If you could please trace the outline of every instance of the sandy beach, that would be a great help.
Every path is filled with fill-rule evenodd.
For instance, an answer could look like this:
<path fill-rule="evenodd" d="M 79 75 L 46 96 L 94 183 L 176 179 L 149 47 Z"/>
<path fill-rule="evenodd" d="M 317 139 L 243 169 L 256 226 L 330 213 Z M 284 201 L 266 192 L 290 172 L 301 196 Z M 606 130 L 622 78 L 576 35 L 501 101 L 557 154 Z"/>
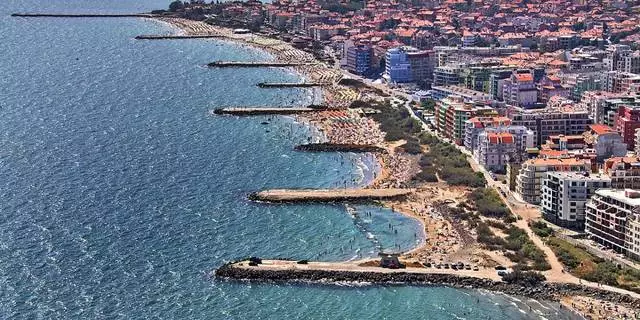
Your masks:
<path fill-rule="evenodd" d="M 325 104 L 341 110 L 330 110 L 295 116 L 299 122 L 307 123 L 316 129 L 318 136 L 314 138 L 325 142 L 380 146 L 388 151 L 374 154 L 381 167 L 369 187 L 374 188 L 402 188 L 407 186 L 415 174 L 420 170 L 418 164 L 419 157 L 395 151 L 403 142 L 389 143 L 384 140 L 385 134 L 375 121 L 363 115 L 361 110 L 346 108 L 354 101 L 360 99 L 362 94 L 355 89 L 337 84 L 343 75 L 340 71 L 318 63 L 317 65 L 291 68 L 307 80 L 334 84 L 322 88 L 320 93 Z M 467 195 L 471 190 L 467 188 L 450 186 L 442 182 L 421 184 L 413 194 L 403 201 L 382 201 L 383 205 L 420 222 L 424 231 L 425 241 L 417 247 L 402 255 L 402 259 L 413 264 L 430 263 L 453 263 L 461 262 L 478 266 L 483 270 L 487 270 L 487 277 L 495 277 L 495 272 L 491 271 L 495 265 L 513 265 L 511 261 L 498 252 L 482 249 L 475 239 L 475 231 L 468 228 L 448 214 L 447 205 L 453 205 L 466 201 Z M 277 61 L 288 62 L 316 62 L 313 56 L 282 41 L 251 34 L 234 34 L 231 29 L 211 25 L 201 22 L 175 18 L 154 18 L 177 28 L 183 35 L 219 35 L 224 40 L 261 49 L 273 55 Z M 621 306 L 610 306 L 603 302 L 584 300 L 584 297 L 567 297 L 567 306 L 578 313 L 596 319 L 603 314 L 618 319 L 628 319 L 623 316 L 637 316 L 631 310 L 627 310 Z M 456 271 L 443 271 L 452 273 Z"/>

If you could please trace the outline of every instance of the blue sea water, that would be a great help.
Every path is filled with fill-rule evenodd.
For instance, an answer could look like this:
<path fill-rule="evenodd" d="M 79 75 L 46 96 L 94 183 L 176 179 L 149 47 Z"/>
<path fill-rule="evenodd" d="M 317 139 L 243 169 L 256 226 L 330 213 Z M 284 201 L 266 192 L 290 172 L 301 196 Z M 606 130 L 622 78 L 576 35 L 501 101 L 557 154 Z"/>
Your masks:
<path fill-rule="evenodd" d="M 280 69 L 207 69 L 205 63 L 218 60 L 269 60 L 268 54 L 230 43 L 214 41 L 134 41 L 136 35 L 170 32 L 169 26 L 143 19 L 29 19 L 8 17 L 12 12 L 142 12 L 167 6 L 168 0 L 5 0 L 0 8 L 0 182 L 0 319 L 110 318 L 135 319 L 285 319 L 289 318 L 332 319 L 388 318 L 465 319 L 571 318 L 554 304 L 534 302 L 486 292 L 433 287 L 237 283 L 211 279 L 206 275 L 222 263 L 249 255 L 332 261 L 374 256 L 379 249 L 412 248 L 421 239 L 419 224 L 387 209 L 355 205 L 355 212 L 372 212 L 372 217 L 353 218 L 342 205 L 266 205 L 246 201 L 247 193 L 265 188 L 354 186 L 368 182 L 376 169 L 374 161 L 367 155 L 294 152 L 292 147 L 309 139 L 310 129 L 287 117 L 259 118 L 213 117 L 209 111 L 215 107 L 234 105 L 284 105 L 309 103 L 312 98 L 307 90 L 266 90 L 255 87 L 257 82 L 293 80 L 298 76 Z M 399 234 L 388 229 L 391 223 Z"/>

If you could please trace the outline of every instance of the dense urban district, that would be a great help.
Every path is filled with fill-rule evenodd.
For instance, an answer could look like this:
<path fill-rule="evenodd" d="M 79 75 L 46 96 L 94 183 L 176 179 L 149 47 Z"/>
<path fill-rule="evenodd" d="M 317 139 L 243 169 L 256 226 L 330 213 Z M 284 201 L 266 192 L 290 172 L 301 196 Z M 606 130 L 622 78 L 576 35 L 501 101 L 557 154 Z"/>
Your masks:
<path fill-rule="evenodd" d="M 541 277 L 551 283 L 569 283 L 622 293 L 640 292 L 640 1 L 505 1 L 455 0 L 451 1 L 405 0 L 352 1 L 292 0 L 264 4 L 258 1 L 210 3 L 174 1 L 168 10 L 153 11 L 158 19 L 179 27 L 188 36 L 216 35 L 265 49 L 303 75 L 307 85 L 320 85 L 326 109 L 299 115 L 299 119 L 319 127 L 328 144 L 378 147 L 383 151 L 375 153 L 383 169 L 369 188 L 403 188 L 413 190 L 406 198 L 380 201 L 385 205 L 419 220 L 425 226 L 425 242 L 410 252 L 394 253 L 392 248 L 382 248 L 381 260 L 315 266 L 320 269 L 350 270 L 354 268 L 404 267 L 496 278 L 494 267 L 505 282 L 520 277 L 535 283 Z M 573 297 L 567 304 L 590 318 L 634 316 L 633 310 L 619 309 L 592 297 Z M 290 269 L 297 265 L 271 261 L 271 269 Z M 262 263 L 256 258 L 249 265 Z"/>

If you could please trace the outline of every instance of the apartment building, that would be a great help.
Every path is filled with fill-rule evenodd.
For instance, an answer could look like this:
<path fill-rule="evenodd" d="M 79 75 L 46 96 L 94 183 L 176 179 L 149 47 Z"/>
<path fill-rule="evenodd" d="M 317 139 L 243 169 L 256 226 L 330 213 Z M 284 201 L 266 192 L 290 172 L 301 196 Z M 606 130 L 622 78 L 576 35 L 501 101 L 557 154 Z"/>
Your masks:
<path fill-rule="evenodd" d="M 464 142 L 465 124 L 467 120 L 476 116 L 497 116 L 497 112 L 491 107 L 481 104 L 476 104 L 465 102 L 463 97 L 456 95 L 451 95 L 436 102 L 435 114 L 436 128 L 446 137 L 453 140 L 457 144 L 461 146 Z"/>
<path fill-rule="evenodd" d="M 472 152 L 476 149 L 477 143 L 477 138 L 479 134 L 485 130 L 485 128 L 491 128 L 506 127 L 511 125 L 511 120 L 506 117 L 474 117 L 465 122 L 465 138 L 464 145 L 468 150 Z"/>
<path fill-rule="evenodd" d="M 520 163 L 527 158 L 527 148 L 533 148 L 533 132 L 522 126 L 500 125 L 507 123 L 508 118 L 502 117 L 494 117 L 496 121 L 482 123 L 482 118 L 474 118 L 467 121 L 465 133 L 465 147 L 470 150 L 475 160 L 489 170 L 496 172 L 503 172 L 506 165 L 510 162 Z"/>
<path fill-rule="evenodd" d="M 600 162 L 612 157 L 621 157 L 626 155 L 627 151 L 627 144 L 623 141 L 623 137 L 617 132 L 610 127 L 602 124 L 593 124 L 589 126 L 589 130 L 583 133 L 585 144 L 595 151 L 597 161 Z"/>
<path fill-rule="evenodd" d="M 538 100 L 538 92 L 534 80 L 534 76 L 532 70 L 517 70 L 512 73 L 511 78 L 504 80 L 503 87 L 503 98 L 506 104 L 520 107 L 529 108 L 534 107 Z"/>
<path fill-rule="evenodd" d="M 411 70 L 411 65 L 408 59 L 407 52 L 404 47 L 400 47 L 387 50 L 386 55 L 386 59 L 385 72 L 384 77 L 391 83 L 403 83 L 412 82 L 413 78 Z"/>
<path fill-rule="evenodd" d="M 627 72 L 614 71 L 604 72 L 602 76 L 603 82 L 603 89 L 607 91 L 615 93 L 628 92 L 638 92 L 640 89 L 640 75 L 635 74 Z"/>
<path fill-rule="evenodd" d="M 444 86 L 433 86 L 431 90 L 431 94 L 434 100 L 439 100 L 448 96 L 453 95 L 459 96 L 463 98 L 465 102 L 472 102 L 489 103 L 493 101 L 490 95 L 486 93 L 465 88 L 460 86 L 450 85 Z"/>
<path fill-rule="evenodd" d="M 539 204 L 541 200 L 541 190 L 542 182 L 545 177 L 547 172 L 590 172 L 590 161 L 585 159 L 565 158 L 559 158 L 547 159 L 540 158 L 536 159 L 531 159 L 524 162 L 521 167 L 519 173 L 516 178 L 516 194 L 521 197 L 524 201 L 534 204 Z"/>
<path fill-rule="evenodd" d="M 621 105 L 618 109 L 615 118 L 615 128 L 621 135 L 629 150 L 635 150 L 635 133 L 636 129 L 640 128 L 640 106 Z"/>
<path fill-rule="evenodd" d="M 599 189 L 586 205 L 586 215 L 585 230 L 589 238 L 619 253 L 624 254 L 632 258 L 638 259 L 640 251 L 638 250 L 640 246 L 640 230 L 638 220 L 638 210 L 640 210 L 640 191 L 628 189 L 624 190 L 614 189 Z"/>
<path fill-rule="evenodd" d="M 557 225 L 580 230 L 584 230 L 586 203 L 590 198 L 599 188 L 610 188 L 611 180 L 607 175 L 601 174 L 590 174 L 586 172 L 547 172 L 542 184 L 541 191 L 542 196 L 541 203 L 542 212 L 545 219 Z"/>
<path fill-rule="evenodd" d="M 512 121 L 512 124 L 516 126 L 524 126 L 534 132 L 534 145 L 539 146 L 547 140 L 551 135 L 563 135 L 567 136 L 574 135 L 579 135 L 586 131 L 592 122 L 586 110 L 580 108 L 575 105 L 563 105 L 559 107 L 553 107 L 549 106 L 543 109 L 533 109 L 527 110 L 520 108 L 514 108 L 509 111 L 509 117 Z"/>
<path fill-rule="evenodd" d="M 460 81 L 460 76 L 461 68 L 458 66 L 449 65 L 445 66 L 440 66 L 435 68 L 433 77 L 434 79 L 433 85 L 436 86 L 459 85 Z"/>
<path fill-rule="evenodd" d="M 356 45 L 347 47 L 346 58 L 346 68 L 351 72 L 360 75 L 368 75 L 372 69 L 373 51 L 372 46 L 365 44 L 360 44 Z"/>
<path fill-rule="evenodd" d="M 611 187 L 617 189 L 623 189 L 627 188 L 632 189 L 640 189 L 640 157 L 636 156 L 631 157 L 616 157 L 608 159 L 604 162 L 603 168 L 603 172 L 611 178 Z"/>
<path fill-rule="evenodd" d="M 581 104 L 585 106 L 591 115 L 594 122 L 604 124 L 613 127 L 615 124 L 615 116 L 620 106 L 624 105 L 635 106 L 640 106 L 640 93 L 614 93 L 603 91 L 587 91 L 582 94 Z"/>

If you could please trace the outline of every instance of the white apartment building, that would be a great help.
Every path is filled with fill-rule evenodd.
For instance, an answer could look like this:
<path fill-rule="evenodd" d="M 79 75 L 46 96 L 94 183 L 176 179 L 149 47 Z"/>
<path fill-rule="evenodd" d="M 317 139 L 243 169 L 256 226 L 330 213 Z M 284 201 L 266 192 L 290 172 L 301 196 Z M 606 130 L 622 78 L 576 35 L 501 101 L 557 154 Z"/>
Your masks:
<path fill-rule="evenodd" d="M 506 164 L 512 161 L 519 163 L 526 159 L 526 150 L 533 147 L 533 132 L 522 126 L 510 126 L 506 127 L 487 128 L 477 135 L 477 141 L 473 150 L 471 150 L 476 161 L 488 170 L 496 172 L 504 172 Z"/>
<path fill-rule="evenodd" d="M 591 174 L 584 172 L 547 172 L 541 188 L 542 198 L 541 202 L 542 212 L 545 219 L 557 225 L 582 230 L 584 229 L 586 203 L 596 190 L 603 188 L 609 188 L 612 180 L 607 176 L 603 174 Z"/>
<path fill-rule="evenodd" d="M 637 212 L 629 218 L 627 224 L 627 236 L 625 240 L 626 245 L 627 249 L 627 255 L 633 259 L 640 260 L 640 213 Z"/>
<path fill-rule="evenodd" d="M 638 220 L 640 205 L 640 191 L 628 189 L 624 190 L 614 189 L 599 189 L 587 204 L 585 230 L 589 238 L 612 249 L 617 252 L 628 256 L 637 259 L 640 253 L 638 249 L 640 245 L 640 228 Z"/>
<path fill-rule="evenodd" d="M 546 177 L 546 172 L 551 172 L 560 171 L 565 172 L 569 171 L 580 172 L 586 172 L 590 171 L 590 161 L 582 159 L 568 158 L 554 159 L 532 159 L 525 161 L 522 165 L 519 173 L 516 178 L 516 194 L 525 201 L 534 204 L 539 204 L 542 198 L 541 193 L 542 180 Z"/>

